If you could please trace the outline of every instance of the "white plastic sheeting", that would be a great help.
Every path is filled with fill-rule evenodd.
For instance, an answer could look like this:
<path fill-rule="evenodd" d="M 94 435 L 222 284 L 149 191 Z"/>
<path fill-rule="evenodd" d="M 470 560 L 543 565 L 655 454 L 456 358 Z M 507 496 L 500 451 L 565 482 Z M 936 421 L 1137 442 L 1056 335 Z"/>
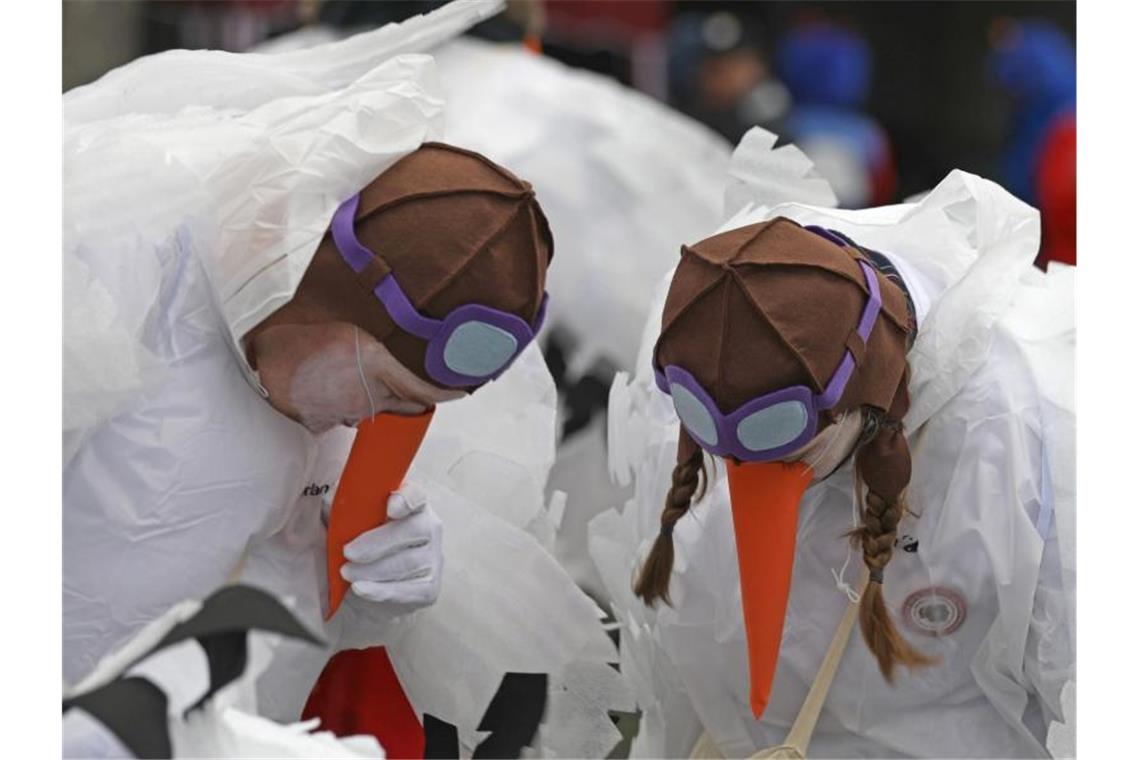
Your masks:
<path fill-rule="evenodd" d="M 912 405 L 907 421 L 915 464 L 908 500 L 918 517 L 906 516 L 898 530 L 918 540 L 916 552 L 897 551 L 885 574 L 885 596 L 904 633 L 943 664 L 899 677 L 896 687 L 887 686 L 862 641 L 848 646 L 808 753 L 820 757 L 1047 756 L 1044 737 L 1049 720 L 1063 720 L 1061 693 L 1074 671 L 1073 324 L 1073 269 L 1062 267 L 1045 274 L 1031 267 L 1040 231 L 1036 213 L 994 184 L 956 170 L 919 203 L 856 211 L 774 201 L 770 187 L 758 187 L 758 204 L 745 202 L 723 230 L 782 215 L 802 223 L 828 226 L 906 263 L 913 289 L 924 290 L 932 302 L 910 356 Z M 658 329 L 666 282 L 647 326 L 635 378 L 618 377 L 611 394 L 611 466 L 619 480 L 632 480 L 636 494 L 624 508 L 601 515 L 590 524 L 591 553 L 613 596 L 622 625 L 622 669 L 632 680 L 646 719 L 633 751 L 640 756 L 686 756 L 703 728 L 726 756 L 744 756 L 781 742 L 801 704 L 847 601 L 831 577 L 848 555 L 843 533 L 851 528 L 851 465 L 809 490 L 800 506 L 797 559 L 772 700 L 761 722 L 750 715 L 738 570 L 723 466 L 714 469 L 710 493 L 675 526 L 677 557 L 671 592 L 675 606 L 647 609 L 628 591 L 636 564 L 655 535 L 675 456 L 677 421 L 669 400 L 655 389 L 648 359 Z M 923 624 L 936 630 L 957 614 L 958 625 L 931 637 L 914 632 Z M 926 603 L 939 607 L 934 618 L 921 616 Z M 734 166 L 734 177 L 748 176 L 753 169 Z"/>
<path fill-rule="evenodd" d="M 392 621 L 354 597 L 326 627 L 321 621 L 325 559 L 320 496 L 334 488 L 352 440 L 352 431 L 339 428 L 316 438 L 267 404 L 238 344 L 245 332 L 291 297 L 338 203 L 426 139 L 441 139 L 444 104 L 429 56 L 401 55 L 447 38 L 498 8 L 498 2 L 461 2 L 421 18 L 291 56 L 253 56 L 183 51 L 142 59 L 65 98 L 65 325 L 99 327 L 100 341 L 78 330 L 65 336 L 64 600 L 64 677 L 73 683 L 181 598 L 202 598 L 228 580 L 240 580 L 275 592 L 311 630 L 322 632 L 331 649 L 385 643 L 415 708 L 454 722 L 467 745 L 505 670 L 549 672 L 553 683 L 587 684 L 586 708 L 554 711 L 579 721 L 566 729 L 546 721 L 541 736 L 569 756 L 593 742 L 610 703 L 626 705 L 616 673 L 608 681 L 583 677 L 617 656 L 596 608 L 546 551 L 553 529 L 542 496 L 555 441 L 555 391 L 537 347 L 531 346 L 505 375 L 472 397 L 440 407 L 412 471 L 444 522 L 445 562 L 441 597 L 436 607 Z M 329 653 L 284 640 L 266 650 L 267 663 L 245 708 L 276 719 L 293 721 Z M 195 752 L 224 751 L 227 732 L 189 745 Z"/>

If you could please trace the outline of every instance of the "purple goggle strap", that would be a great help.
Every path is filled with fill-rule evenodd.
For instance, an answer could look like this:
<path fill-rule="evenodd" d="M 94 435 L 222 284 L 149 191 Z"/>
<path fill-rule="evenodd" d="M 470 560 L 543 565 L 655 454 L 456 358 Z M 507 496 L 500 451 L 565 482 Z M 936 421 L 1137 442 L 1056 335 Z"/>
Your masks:
<path fill-rule="evenodd" d="M 390 272 L 381 281 L 373 291 L 393 320 L 401 329 L 424 340 L 429 341 L 439 334 L 445 321 L 425 316 L 416 309 Z M 335 212 L 331 227 L 334 242 L 344 261 L 359 275 L 375 257 L 374 253 L 358 241 L 354 228 L 354 221 L 361 197 L 357 194 L 343 203 Z M 544 292 L 528 341 L 541 330 L 547 311 L 548 294 Z M 486 307 L 482 307 L 493 313 L 509 318 L 515 315 Z M 520 343 L 519 352 L 526 345 Z"/>
<path fill-rule="evenodd" d="M 855 369 L 855 359 L 851 351 L 847 349 L 839 366 L 827 384 L 822 393 L 813 396 L 813 414 L 832 408 L 839 402 Z M 881 293 L 873 269 L 863 261 L 857 261 L 865 277 L 869 292 L 868 301 L 857 325 L 856 332 L 865 344 L 868 339 L 882 306 Z M 668 382 L 662 369 L 654 362 L 655 381 L 658 387 L 665 393 L 669 392 Z M 836 239 L 831 236 L 824 235 L 830 239 Z"/>
<path fill-rule="evenodd" d="M 851 351 L 847 349 L 839 366 L 822 393 L 813 399 L 817 411 L 828 410 L 838 404 L 855 369 L 855 359 Z M 860 261 L 858 263 L 864 274 L 869 290 L 869 297 L 857 327 L 856 331 L 865 345 L 869 337 L 882 306 L 881 292 L 873 269 L 866 262 Z"/>

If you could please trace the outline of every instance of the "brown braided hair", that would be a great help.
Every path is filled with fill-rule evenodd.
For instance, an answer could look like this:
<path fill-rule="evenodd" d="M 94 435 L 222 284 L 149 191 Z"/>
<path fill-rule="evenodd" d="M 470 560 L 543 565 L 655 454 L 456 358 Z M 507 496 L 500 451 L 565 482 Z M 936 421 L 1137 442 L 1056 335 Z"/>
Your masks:
<path fill-rule="evenodd" d="M 905 490 L 911 475 L 911 460 L 909 446 L 900 420 L 909 402 L 904 378 L 890 413 L 885 415 L 877 409 L 866 410 L 871 419 L 880 418 L 869 441 L 859 447 L 855 455 L 856 489 L 864 493 L 860 527 L 848 534 L 854 545 L 862 550 L 864 562 L 870 572 L 870 580 L 862 594 L 860 602 L 860 627 L 866 644 L 876 658 L 884 678 L 892 684 L 896 664 L 912 668 L 935 664 L 938 660 L 915 649 L 898 631 L 886 607 L 883 595 L 883 570 L 892 557 L 899 522 L 906 511 Z"/>
<path fill-rule="evenodd" d="M 704 452 L 682 430 L 681 435 L 682 440 L 678 448 L 678 461 L 673 470 L 671 485 L 666 497 L 665 506 L 660 519 L 660 530 L 634 585 L 634 593 L 648 605 L 653 605 L 659 598 L 671 605 L 668 591 L 674 559 L 674 549 L 672 535 L 675 524 L 689 509 L 692 503 L 701 499 L 707 487 L 708 477 L 704 462 Z"/>

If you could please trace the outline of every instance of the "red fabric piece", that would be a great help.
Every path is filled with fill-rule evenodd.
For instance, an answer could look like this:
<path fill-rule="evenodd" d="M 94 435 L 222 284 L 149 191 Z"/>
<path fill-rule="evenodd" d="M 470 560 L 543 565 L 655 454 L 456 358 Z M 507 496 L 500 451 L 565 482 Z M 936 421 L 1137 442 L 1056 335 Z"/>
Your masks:
<path fill-rule="evenodd" d="M 1044 268 L 1045 262 L 1054 261 L 1076 265 L 1076 123 L 1075 114 L 1069 113 L 1057 119 L 1048 131 L 1038 161 L 1037 178 L 1037 190 L 1042 218 L 1042 251 L 1037 262 Z"/>
<path fill-rule="evenodd" d="M 629 36 L 665 30 L 672 11 L 664 0 L 641 0 L 637 2 L 614 2 L 610 0 L 546 0 L 544 5 L 549 26 L 554 29 L 561 29 L 564 25 L 575 26 L 585 23 L 609 26 L 610 30 L 616 32 L 626 32 Z"/>
<path fill-rule="evenodd" d="M 388 758 L 423 758 L 425 743 L 423 728 L 398 679 L 384 647 L 377 647 L 361 650 L 345 650 L 334 655 L 323 670 L 307 701 L 302 714 L 303 719 L 320 718 L 320 729 L 331 731 L 339 737 L 364 734 L 376 737 L 381 744 Z"/>
<path fill-rule="evenodd" d="M 897 186 L 897 171 L 889 140 L 883 134 L 884 156 L 871 167 L 871 206 L 887 205 L 893 202 Z"/>

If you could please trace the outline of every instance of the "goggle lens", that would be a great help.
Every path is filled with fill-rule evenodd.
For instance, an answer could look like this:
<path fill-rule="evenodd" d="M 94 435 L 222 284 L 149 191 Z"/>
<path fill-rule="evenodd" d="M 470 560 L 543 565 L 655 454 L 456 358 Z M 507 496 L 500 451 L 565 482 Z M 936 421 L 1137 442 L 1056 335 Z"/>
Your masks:
<path fill-rule="evenodd" d="M 508 365 L 519 349 L 517 338 L 509 332 L 486 322 L 471 321 L 458 326 L 448 337 L 443 350 L 443 362 L 451 371 L 461 375 L 476 378 L 491 376 Z"/>
<path fill-rule="evenodd" d="M 711 414 L 705 406 L 695 395 L 682 385 L 672 384 L 670 389 L 675 409 L 680 420 L 687 430 L 703 444 L 710 447 L 715 447 L 718 443 L 718 435 L 715 422 Z"/>
<path fill-rule="evenodd" d="M 761 452 L 775 449 L 790 443 L 802 434 L 809 424 L 808 410 L 802 402 L 793 400 L 781 402 L 746 416 L 737 426 L 736 435 L 741 445 L 751 452 Z"/>

